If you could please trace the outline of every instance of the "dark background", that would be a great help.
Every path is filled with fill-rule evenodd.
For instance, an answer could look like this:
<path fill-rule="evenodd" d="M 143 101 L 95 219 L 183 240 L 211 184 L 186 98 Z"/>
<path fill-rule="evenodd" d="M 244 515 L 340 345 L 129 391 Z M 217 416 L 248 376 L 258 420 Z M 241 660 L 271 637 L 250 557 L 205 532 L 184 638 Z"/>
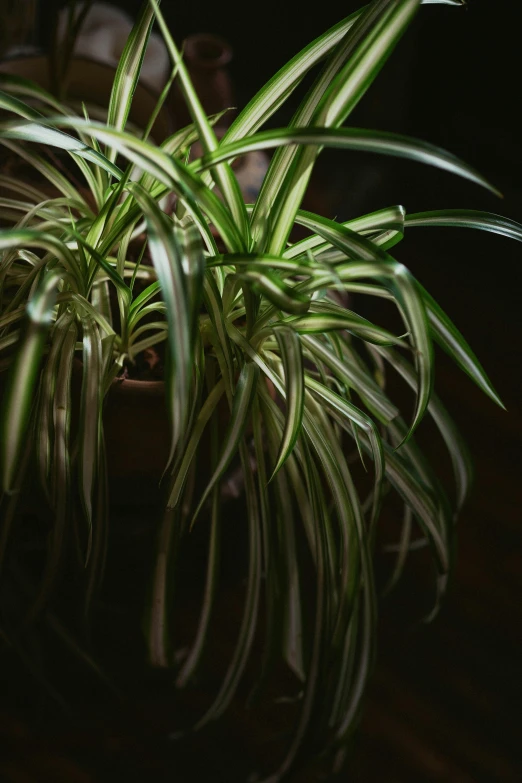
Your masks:
<path fill-rule="evenodd" d="M 437 373 L 437 389 L 468 439 L 476 460 L 476 487 L 461 518 L 458 566 L 452 588 L 439 618 L 430 627 L 419 623 L 418 571 L 413 563 L 400 589 L 382 605 L 378 665 L 369 691 L 365 716 L 348 780 L 364 783 L 383 780 L 387 783 L 516 783 L 522 779 L 521 746 L 522 558 L 520 473 L 522 466 L 522 428 L 520 351 L 521 335 L 522 245 L 500 237 L 455 229 L 414 231 L 396 250 L 396 257 L 407 265 L 446 310 L 477 352 L 508 410 L 503 413 L 441 356 Z M 505 195 L 502 200 L 452 175 L 405 161 L 396 162 L 348 153 L 324 154 L 312 192 L 314 209 L 342 219 L 398 202 L 412 212 L 433 208 L 473 208 L 498 212 L 522 222 L 522 145 L 519 119 L 521 52 L 518 2 L 497 0 L 470 0 L 466 9 L 432 5 L 423 7 L 386 68 L 352 116 L 349 123 L 409 133 L 447 148 L 480 170 Z M 235 50 L 230 70 L 239 107 L 300 47 L 359 6 L 359 2 L 322 2 L 313 6 L 287 0 L 247 3 L 176 2 L 161 4 L 178 42 L 191 33 L 210 32 L 224 36 Z M 162 765 L 145 739 L 135 754 L 124 729 L 112 726 L 120 744 L 106 750 L 116 776 L 133 768 L 138 780 L 169 780 L 173 762 L 166 757 Z M 250 741 L 237 745 L 238 756 L 249 754 Z M 131 13 L 140 3 L 121 3 Z"/>

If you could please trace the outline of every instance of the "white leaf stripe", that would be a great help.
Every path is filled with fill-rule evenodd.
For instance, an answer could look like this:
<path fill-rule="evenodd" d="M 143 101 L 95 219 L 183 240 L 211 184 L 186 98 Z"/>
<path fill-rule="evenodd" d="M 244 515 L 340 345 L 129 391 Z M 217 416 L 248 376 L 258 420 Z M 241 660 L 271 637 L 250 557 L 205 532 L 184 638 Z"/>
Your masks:
<path fill-rule="evenodd" d="M 333 148 L 357 150 L 405 158 L 437 167 L 466 178 L 496 193 L 496 189 L 483 178 L 479 173 L 452 154 L 429 143 L 403 135 L 381 131 L 342 127 L 334 129 L 330 128 L 286 128 L 261 132 L 246 139 L 228 144 L 222 143 L 217 151 L 206 155 L 190 164 L 189 168 L 195 171 L 201 171 L 217 162 L 230 159 L 254 150 L 267 149 L 289 144 L 320 145 Z"/>
<path fill-rule="evenodd" d="M 270 481 L 273 479 L 291 453 L 301 430 L 304 405 L 304 386 L 303 363 L 301 345 L 298 334 L 291 328 L 287 326 L 281 326 L 273 329 L 279 346 L 284 369 L 287 412 L 284 432 L 275 466 Z"/>
<path fill-rule="evenodd" d="M 144 56 L 154 19 L 154 11 L 145 3 L 126 43 L 119 61 L 112 88 L 107 119 L 107 124 L 119 130 L 124 129 L 130 111 L 132 100 L 139 78 Z M 107 159 L 114 163 L 116 155 L 116 150 L 110 148 L 107 153 Z"/>

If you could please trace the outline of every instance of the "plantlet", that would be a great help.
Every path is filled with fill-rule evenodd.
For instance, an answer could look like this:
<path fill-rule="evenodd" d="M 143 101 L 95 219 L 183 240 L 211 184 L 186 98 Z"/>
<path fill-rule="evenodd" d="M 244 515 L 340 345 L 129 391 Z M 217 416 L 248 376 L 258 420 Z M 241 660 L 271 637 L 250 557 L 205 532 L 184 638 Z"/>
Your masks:
<path fill-rule="evenodd" d="M 454 558 L 455 517 L 469 493 L 470 465 L 467 451 L 433 386 L 433 343 L 437 342 L 489 397 L 502 404 L 472 350 L 445 313 L 391 252 L 411 228 L 433 225 L 464 226 L 522 239 L 522 225 L 489 213 L 450 210 L 409 215 L 397 205 L 341 223 L 300 209 L 318 154 L 325 147 L 403 157 L 439 167 L 493 190 L 481 175 L 446 151 L 404 136 L 343 126 L 420 7 L 420 0 L 375 0 L 322 35 L 286 64 L 248 104 L 219 141 L 195 94 L 182 59 L 154 0 L 144 6 L 116 73 L 106 124 L 75 115 L 38 87 L 22 80 L 4 79 L 0 141 L 52 184 L 57 193 L 49 198 L 35 185 L 0 176 L 0 185 L 14 195 L 0 199 L 1 219 L 10 226 L 0 230 L 0 362 L 8 377 L 0 416 L 3 529 L 0 540 L 0 565 L 7 575 L 13 567 L 7 548 L 16 537 L 16 510 L 25 467 L 33 460 L 53 518 L 42 575 L 33 586 L 28 617 L 38 617 L 60 592 L 59 564 L 71 556 L 66 532 L 76 527 L 85 579 L 83 599 L 86 618 L 93 611 L 104 573 L 106 526 L 110 525 L 102 412 L 105 395 L 126 364 L 148 347 L 165 342 L 166 398 L 172 441 L 161 487 L 165 502 L 157 534 L 157 553 L 146 625 L 151 664 L 173 669 L 178 687 L 189 685 L 212 644 L 212 614 L 219 585 L 219 551 L 229 544 L 220 519 L 220 483 L 234 458 L 241 462 L 248 515 L 248 570 L 243 613 L 220 689 L 196 725 L 218 718 L 231 703 L 249 660 L 262 606 L 267 619 L 260 679 L 268 679 L 275 660 L 284 659 L 302 689 L 301 707 L 283 760 L 272 781 L 284 776 L 310 745 L 334 753 L 338 765 L 359 718 L 365 687 L 374 659 L 377 598 L 372 563 L 383 494 L 392 489 L 406 510 L 394 579 L 398 578 L 407 555 L 413 519 L 432 555 L 436 589 L 433 617 L 444 593 Z M 177 79 L 194 123 L 158 145 L 149 139 L 154 116 L 141 136 L 125 130 L 129 109 L 154 17 L 162 30 L 173 64 L 170 84 Z M 206 583 L 197 633 L 188 653 L 179 662 L 169 600 L 179 553 L 205 508 L 211 515 Z M 415 439 L 416 430 L 425 415 L 432 417 L 449 451 L 455 476 L 456 498 L 452 503 Z M 256 204 L 245 204 L 230 164 L 236 157 L 261 149 L 275 150 Z M 345 304 L 344 295 L 385 298 L 395 306 L 404 326 L 399 335 L 367 320 Z M 283 129 L 259 130 L 317 64 L 322 66 L 290 123 Z M 386 393 L 386 376 L 391 368 L 416 393 L 412 414 L 404 415 Z M 191 493 L 205 432 L 211 432 L 211 470 L 201 495 Z M 83 364 L 77 433 L 71 430 L 71 381 L 76 354 Z M 45 154 L 52 148 L 64 149 L 78 170 L 74 178 L 60 171 Z M 359 483 L 353 451 L 372 479 Z M 308 230 L 306 238 L 292 243 L 291 232 L 296 224 Z M 204 156 L 189 162 L 190 147 L 198 139 Z M 313 599 L 301 596 L 313 574 Z M 218 412 L 224 400 L 229 411 L 225 427 Z"/>

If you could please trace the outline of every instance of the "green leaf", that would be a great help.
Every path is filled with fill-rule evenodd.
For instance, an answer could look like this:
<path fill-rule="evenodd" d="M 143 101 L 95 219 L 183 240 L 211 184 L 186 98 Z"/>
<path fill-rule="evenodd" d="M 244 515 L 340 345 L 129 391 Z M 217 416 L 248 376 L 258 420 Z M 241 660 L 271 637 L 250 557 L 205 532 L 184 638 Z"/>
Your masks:
<path fill-rule="evenodd" d="M 87 565 L 90 555 L 92 540 L 93 500 L 99 464 L 99 455 L 102 421 L 102 347 L 97 324 L 88 314 L 82 317 L 83 370 L 79 420 L 79 488 L 80 498 L 87 525 L 87 542 L 85 560 Z"/>
<path fill-rule="evenodd" d="M 418 284 L 425 304 L 428 318 L 433 337 L 444 350 L 471 379 L 475 382 L 478 387 L 498 405 L 504 409 L 503 404 L 478 360 L 467 342 L 445 313 L 423 287 Z"/>
<path fill-rule="evenodd" d="M 192 221 L 185 221 L 183 227 L 175 226 L 174 230 L 179 239 L 179 245 L 182 249 L 182 265 L 186 284 L 187 296 L 191 318 L 189 323 L 191 347 L 192 351 L 199 332 L 199 319 L 203 293 L 206 264 L 201 238 L 196 226 Z"/>
<path fill-rule="evenodd" d="M 180 243 L 180 232 L 176 233 L 171 219 L 166 216 L 147 192 L 136 184 L 132 184 L 132 192 L 143 209 L 148 227 L 148 239 L 152 260 L 158 276 L 163 298 L 166 306 L 169 336 L 170 361 L 167 380 L 169 411 L 172 430 L 170 451 L 167 468 L 172 464 L 176 450 L 185 437 L 189 407 L 189 397 L 192 372 L 192 344 L 191 325 L 193 321 L 193 312 L 188 291 L 184 264 L 188 268 L 190 261 L 186 259 L 183 247 Z M 197 246 L 198 254 L 202 253 L 201 247 Z M 196 246 L 192 237 L 191 242 Z"/>
<path fill-rule="evenodd" d="M 5 146 L 27 162 L 33 168 L 37 171 L 59 191 L 66 197 L 76 201 L 82 201 L 79 191 L 72 184 L 69 179 L 62 174 L 53 166 L 43 158 L 35 153 L 24 145 L 4 139 L 0 130 L 0 142 Z M 43 200 L 47 197 L 43 194 L 39 200 Z"/>
<path fill-rule="evenodd" d="M 44 201 L 46 198 L 46 194 L 34 186 L 4 174 L 0 176 L 0 185 L 4 188 L 30 199 L 34 204 Z"/>
<path fill-rule="evenodd" d="M 412 20 L 420 4 L 420 0 L 375 0 L 366 7 L 349 35 L 349 55 L 346 63 L 324 93 L 315 113 L 315 121 L 317 125 L 337 126 L 342 123 L 357 104 L 372 83 Z"/>
<path fill-rule="evenodd" d="M 301 106 L 291 122 L 292 127 L 308 125 L 326 127 L 337 127 L 344 121 L 360 99 L 377 74 L 411 19 L 419 4 L 419 0 L 376 0 L 363 9 L 356 22 L 338 45 Z M 299 148 L 289 152 L 278 151 L 268 173 L 253 214 L 253 234 L 257 236 L 270 215 L 272 225 L 268 247 L 269 252 L 281 252 L 285 246 L 299 206 L 305 193 L 316 158 L 320 151 L 319 147 Z"/>
<path fill-rule="evenodd" d="M 158 23 L 163 34 L 164 40 L 174 65 L 178 73 L 179 85 L 187 106 L 198 132 L 200 141 L 205 152 L 211 152 L 218 148 L 218 142 L 215 134 L 192 84 L 188 71 L 177 48 L 158 6 L 157 0 L 148 0 L 155 11 Z M 248 221 L 244 203 L 239 185 L 232 169 L 229 165 L 221 165 L 212 169 L 212 175 L 223 196 L 241 236 L 243 241 L 242 249 L 246 249 L 250 243 L 250 234 Z"/>
<path fill-rule="evenodd" d="M 358 590 L 362 564 L 365 559 L 369 541 L 365 531 L 363 511 L 342 449 L 323 407 L 307 392 L 305 404 L 304 427 L 312 449 L 316 452 L 322 471 L 330 489 L 339 531 L 339 538 L 334 539 L 330 534 L 328 543 L 332 551 L 330 596 L 331 612 L 331 645 L 335 650 L 340 643 L 353 611 Z"/>
<path fill-rule="evenodd" d="M 393 571 L 387 582 L 382 590 L 382 596 L 388 595 L 398 582 L 403 572 L 410 546 L 413 514 L 411 507 L 405 504 L 404 511 L 401 534 L 400 539 L 396 547 L 397 555 Z"/>
<path fill-rule="evenodd" d="M 370 412 L 382 422 L 387 424 L 398 415 L 398 409 L 386 396 L 368 372 L 363 371 L 353 363 L 341 361 L 329 347 L 318 338 L 307 335 L 302 335 L 301 340 L 304 347 L 309 349 L 314 361 L 320 360 L 327 366 L 338 380 L 349 388 L 356 392 Z"/>
<path fill-rule="evenodd" d="M 314 157 L 316 153 L 312 150 L 305 150 L 301 147 L 292 146 L 277 149 L 271 160 L 251 217 L 252 225 L 252 232 L 257 244 L 265 245 L 267 228 L 279 211 L 284 210 L 284 202 L 281 196 L 289 187 L 283 183 L 288 182 L 290 170 L 293 164 L 295 180 L 301 177 L 300 167 L 304 156 Z M 334 79 L 352 52 L 361 26 L 361 20 L 368 16 L 368 7 L 358 14 L 354 24 L 331 53 L 326 64 L 321 71 L 289 123 L 290 127 L 303 127 L 320 123 L 314 122 L 314 116 L 318 105 Z"/>
<path fill-rule="evenodd" d="M 284 282 L 277 272 L 267 269 L 261 272 L 251 268 L 250 270 L 239 274 L 240 279 L 247 281 L 251 286 L 254 292 L 262 294 L 279 309 L 290 313 L 301 314 L 307 312 L 310 306 L 310 301 L 309 297 Z"/>
<path fill-rule="evenodd" d="M 310 276 L 318 268 L 324 271 L 324 266 L 319 264 L 312 264 L 309 259 L 303 260 L 286 259 L 282 256 L 277 256 L 259 253 L 226 253 L 217 255 L 208 258 L 207 263 L 207 268 L 221 267 L 238 267 L 242 268 L 246 267 L 248 271 L 253 270 L 257 272 L 271 272 L 275 270 L 288 273 L 285 277 L 294 277 L 298 275 L 303 275 Z"/>
<path fill-rule="evenodd" d="M 138 83 L 146 49 L 154 19 L 154 12 L 147 4 L 143 4 L 141 11 L 134 25 L 121 55 L 113 82 L 107 118 L 107 124 L 119 130 L 124 130 L 130 110 L 134 93 Z M 113 147 L 107 150 L 107 159 L 113 163 L 116 157 L 116 151 Z"/>
<path fill-rule="evenodd" d="M 199 411 L 197 418 L 192 429 L 191 435 L 177 470 L 172 473 L 171 482 L 169 489 L 167 505 L 167 513 L 177 508 L 180 502 L 183 490 L 187 477 L 189 469 L 195 454 L 204 429 L 215 410 L 225 390 L 225 384 L 223 379 L 220 379 L 213 388 Z"/>
<path fill-rule="evenodd" d="M 52 461 L 52 450 L 54 423 L 53 408 L 55 397 L 57 377 L 59 372 L 61 357 L 65 341 L 74 319 L 74 314 L 70 312 L 64 312 L 54 325 L 49 353 L 43 369 L 38 387 L 38 409 L 36 433 L 36 453 L 40 483 L 42 488 L 51 502 L 51 494 L 49 484 L 49 480 Z"/>
<path fill-rule="evenodd" d="M 100 435 L 99 460 L 97 474 L 97 480 L 95 510 L 92 532 L 92 550 L 88 566 L 87 583 L 85 593 L 84 615 L 88 620 L 101 586 L 105 570 L 108 545 L 109 519 L 109 500 L 106 453 L 104 433 L 102 428 Z"/>
<path fill-rule="evenodd" d="M 39 112 L 18 99 L 0 90 L 0 109 L 10 111 L 18 115 L 27 120 L 32 120 L 34 119 L 38 120 L 43 119 L 43 115 Z"/>
<path fill-rule="evenodd" d="M 132 302 L 129 309 L 129 323 L 131 323 L 133 318 L 135 318 L 147 302 L 161 292 L 161 284 L 159 281 L 155 281 L 145 288 Z"/>
<path fill-rule="evenodd" d="M 457 7 L 462 7 L 466 5 L 466 0 L 422 0 L 422 4 L 444 4 Z"/>
<path fill-rule="evenodd" d="M 251 100 L 236 118 L 223 138 L 222 143 L 229 143 L 247 136 L 254 132 L 268 120 L 297 87 L 305 75 L 331 51 L 353 25 L 362 12 L 357 11 L 332 27 L 308 45 L 283 66 Z"/>
<path fill-rule="evenodd" d="M 424 301 L 417 283 L 406 268 L 365 238 L 334 222 L 314 215 L 306 218 L 303 212 L 300 219 L 316 232 L 350 257 L 360 258 L 365 261 L 374 260 L 375 264 L 350 264 L 335 266 L 336 279 L 342 280 L 357 277 L 376 277 L 393 293 L 404 321 L 410 333 L 410 339 L 415 350 L 415 360 L 419 378 L 415 411 L 407 437 L 411 436 L 418 425 L 426 409 L 433 383 L 433 354 Z M 311 284 L 306 283 L 299 286 L 303 290 L 309 288 Z M 313 286 L 317 289 L 319 282 L 317 278 L 313 280 Z"/>
<path fill-rule="evenodd" d="M 234 394 L 230 424 L 224 437 L 224 441 L 217 466 L 203 494 L 192 519 L 191 526 L 193 525 L 205 501 L 215 485 L 222 476 L 236 453 L 246 426 L 255 394 L 259 373 L 258 367 L 252 362 L 247 362 L 242 368 Z"/>
<path fill-rule="evenodd" d="M 317 469 L 310 456 L 307 452 L 304 468 L 307 497 L 311 500 L 314 522 L 314 543 L 317 554 L 316 561 L 315 596 L 315 616 L 313 622 L 312 638 L 301 709 L 297 723 L 292 736 L 292 740 L 284 759 L 275 774 L 266 779 L 263 783 L 277 783 L 287 775 L 293 766 L 304 742 L 315 714 L 327 653 L 327 613 L 328 602 L 326 565 L 327 561 L 326 551 L 325 520 L 327 516 L 326 504 Z"/>
<path fill-rule="evenodd" d="M 62 113 L 67 113 L 63 105 L 49 92 L 43 89 L 38 83 L 15 74 L 0 73 L 0 86 L 3 90 L 2 97 L 8 96 L 10 99 L 9 93 L 5 93 L 5 87 L 10 93 L 15 93 L 40 102 L 52 108 L 55 112 Z M 35 112 L 34 116 L 42 116 L 39 112 Z M 24 108 L 28 110 L 31 108 L 24 104 Z M 18 109 L 17 113 L 21 113 Z"/>
<path fill-rule="evenodd" d="M 204 281 L 203 300 L 207 312 L 213 329 L 205 330 L 216 351 L 217 357 L 220 364 L 223 377 L 226 381 L 227 387 L 231 389 L 233 385 L 234 375 L 234 362 L 230 340 L 228 335 L 224 316 L 222 299 L 217 285 L 211 270 L 207 270 Z"/>
<path fill-rule="evenodd" d="M 231 339 L 247 357 L 259 367 L 261 371 L 274 385 L 283 398 L 285 397 L 285 390 L 284 385 L 279 375 L 269 365 L 265 357 L 258 351 L 252 345 L 229 320 L 227 323 L 227 331 Z"/>
<path fill-rule="evenodd" d="M 259 397 L 255 399 L 252 412 L 253 452 L 256 467 L 258 496 L 258 512 L 261 536 L 261 556 L 263 565 L 265 630 L 262 655 L 257 680 L 248 698 L 247 705 L 253 707 L 264 689 L 268 680 L 279 660 L 283 637 L 283 615 L 281 601 L 281 591 L 284 578 L 284 568 L 279 557 L 279 533 L 271 518 L 272 494 L 268 486 L 266 466 L 266 433 L 261 412 Z"/>
<path fill-rule="evenodd" d="M 229 705 L 233 698 L 245 668 L 251 649 L 257 624 L 262 571 L 262 563 L 259 504 L 249 455 L 245 443 L 240 443 L 239 448 L 245 483 L 245 492 L 247 503 L 247 517 L 249 533 L 249 566 L 246 590 L 246 599 L 237 642 L 229 662 L 228 668 L 218 693 L 213 703 L 193 728 L 199 729 L 211 720 L 218 718 Z M 234 403 L 239 393 L 248 394 L 248 388 L 251 384 L 255 393 L 256 365 L 246 364 L 240 378 L 241 387 L 236 392 Z M 234 404 L 233 419 L 236 404 Z"/>
<path fill-rule="evenodd" d="M 291 453 L 299 436 L 301 430 L 304 406 L 304 384 L 302 351 L 299 336 L 295 330 L 288 326 L 277 326 L 274 330 L 283 364 L 287 412 L 284 432 L 275 466 L 270 480 L 271 482 Z"/>
<path fill-rule="evenodd" d="M 376 624 L 374 598 L 371 590 L 364 590 L 360 598 L 360 608 L 354 609 L 353 624 L 348 627 L 345 638 L 345 647 L 342 658 L 344 664 L 341 676 L 344 681 L 344 687 L 340 692 L 340 707 L 337 719 L 335 742 L 342 747 L 357 726 L 357 719 L 361 709 L 361 704 L 373 666 L 375 658 L 375 646 Z M 370 568 L 366 577 L 368 584 L 372 584 L 373 575 Z M 362 621 L 354 616 L 362 613 Z"/>
<path fill-rule="evenodd" d="M 110 128 L 103 124 L 74 118 L 54 118 L 53 122 L 67 127 L 71 126 L 77 130 L 87 132 L 100 141 L 112 147 L 168 188 L 174 191 L 203 232 L 207 227 L 206 223 L 202 226 L 201 209 L 205 212 L 217 228 L 228 249 L 232 251 L 243 249 L 243 238 L 230 213 L 217 196 L 190 168 L 185 166 L 174 157 L 167 154 L 163 150 L 128 133 Z M 132 212 L 128 219 L 133 219 Z M 102 167 L 108 168 L 101 162 Z"/>
<path fill-rule="evenodd" d="M 359 428 L 365 432 L 371 447 L 372 458 L 375 466 L 374 497 L 371 524 L 372 528 L 376 523 L 380 506 L 385 469 L 384 456 L 382 442 L 379 432 L 374 422 L 354 405 L 308 375 L 305 375 L 305 385 L 330 408 L 340 414 L 344 429 L 353 436 L 351 421 Z"/>
<path fill-rule="evenodd" d="M 311 310 L 319 310 L 319 312 L 312 312 L 302 317 L 284 319 L 283 323 L 287 324 L 300 334 L 322 334 L 332 331 L 345 330 L 367 342 L 379 345 L 399 345 L 406 348 L 407 343 L 381 327 L 376 326 L 366 319 L 347 309 L 333 305 L 320 305 L 324 303 L 315 303 L 311 306 Z"/>
<path fill-rule="evenodd" d="M 439 520 L 439 512 L 432 495 L 410 470 L 407 462 L 401 458 L 400 454 L 393 450 L 387 443 L 383 443 L 385 453 L 386 475 L 389 480 L 403 499 L 412 510 L 431 544 L 439 572 L 443 574 L 448 573 L 450 561 L 450 554 L 444 530 L 441 527 Z"/>
<path fill-rule="evenodd" d="M 220 560 L 221 526 L 220 513 L 221 500 L 219 485 L 215 485 L 212 494 L 212 505 L 205 585 L 198 626 L 194 642 L 176 678 L 176 686 L 182 688 L 186 686 L 199 667 L 208 638 L 209 627 L 217 591 Z M 215 465 L 217 459 L 219 430 L 217 416 L 212 419 L 211 442 L 211 464 Z M 209 390 L 215 389 L 215 373 L 208 369 L 207 381 Z"/>
<path fill-rule="evenodd" d="M 359 218 L 347 221 L 341 224 L 350 230 L 369 237 L 373 243 L 388 249 L 401 240 L 404 234 L 405 209 L 401 206 L 395 206 L 377 211 Z M 294 244 L 285 250 L 283 254 L 284 258 L 296 258 L 315 249 L 314 256 L 319 255 L 332 247 L 331 243 L 324 241 L 323 237 L 315 234 Z M 295 223 L 300 224 L 299 218 L 302 213 L 306 219 L 309 213 L 298 210 Z"/>
<path fill-rule="evenodd" d="M 0 451 L 2 490 L 8 494 L 13 491 L 16 480 L 16 473 L 23 447 L 33 401 L 36 381 L 40 367 L 40 363 L 52 319 L 52 312 L 56 298 L 58 283 L 60 276 L 54 272 L 46 276 L 27 305 L 27 314 L 24 326 L 24 330 L 4 394 L 0 416 Z"/>
<path fill-rule="evenodd" d="M 64 552 L 67 526 L 72 514 L 70 441 L 71 397 L 71 375 L 77 331 L 77 326 L 69 320 L 68 327 L 60 346 L 61 350 L 57 370 L 56 382 L 52 401 L 53 453 L 51 475 L 51 496 L 54 515 L 54 523 L 48 539 L 48 549 L 44 568 L 39 580 L 37 594 L 25 621 L 33 620 L 47 604 L 60 574 L 60 567 Z"/>
<path fill-rule="evenodd" d="M 510 219 L 492 213 L 473 210 L 438 210 L 407 215 L 405 219 L 405 227 L 447 227 L 470 228 L 498 234 L 522 242 L 522 224 Z"/>
<path fill-rule="evenodd" d="M 402 135 L 382 131 L 353 128 L 318 128 L 285 128 L 265 131 L 229 144 L 222 143 L 217 151 L 207 154 L 191 163 L 189 169 L 199 172 L 218 163 L 255 150 L 268 149 L 290 144 L 297 144 L 363 151 L 397 157 L 401 157 L 437 167 L 458 175 L 488 189 L 499 196 L 498 191 L 474 169 L 452 154 L 427 142 Z M 274 247 L 268 252 L 277 252 Z"/>
<path fill-rule="evenodd" d="M 274 481 L 275 494 L 279 528 L 282 541 L 282 550 L 286 563 L 286 573 L 285 588 L 282 595 L 285 602 L 283 621 L 283 654 L 287 664 L 302 683 L 305 679 L 304 668 L 303 627 L 302 616 L 303 612 L 299 573 L 299 558 L 297 550 L 295 521 L 291 490 L 287 479 L 286 471 L 282 470 L 275 476 Z M 282 433 L 277 438 L 273 438 L 273 450 L 272 459 L 276 460 Z M 307 506 L 307 502 L 300 498 L 299 513 L 304 515 L 303 508 Z"/>
<path fill-rule="evenodd" d="M 469 450 L 444 406 L 437 395 L 433 392 L 427 409 L 439 430 L 448 450 L 452 463 L 457 491 L 457 510 L 461 509 L 470 492 L 473 476 L 473 467 Z M 377 348 L 376 350 L 393 366 L 413 389 L 417 383 L 417 379 L 414 369 L 402 356 L 390 349 Z"/>
<path fill-rule="evenodd" d="M 63 132 L 40 123 L 23 120 L 7 120 L 0 123 L 0 138 L 33 142 L 56 147 L 66 150 L 94 163 L 118 179 L 122 176 L 121 170 L 101 154 L 78 139 Z M 66 124 L 68 118 L 60 117 L 58 120 Z M 70 120 L 71 124 L 80 121 Z M 46 122 L 50 122 L 47 117 Z"/>
<path fill-rule="evenodd" d="M 254 132 L 270 118 L 298 86 L 306 74 L 316 65 L 328 55 L 354 25 L 363 12 L 362 8 L 336 24 L 309 44 L 285 64 L 259 91 L 249 102 L 236 118 L 228 130 L 223 140 L 229 142 L 246 136 Z M 436 2 L 452 5 L 463 5 L 466 0 L 422 0 L 421 4 L 427 4 Z"/>
<path fill-rule="evenodd" d="M 184 151 L 191 147 L 199 138 L 198 128 L 192 123 L 187 126 L 177 131 L 161 143 L 161 148 L 169 154 L 174 155 L 179 155 Z M 219 122 L 227 113 L 230 110 L 227 108 L 206 118 L 212 127 L 216 126 Z"/>

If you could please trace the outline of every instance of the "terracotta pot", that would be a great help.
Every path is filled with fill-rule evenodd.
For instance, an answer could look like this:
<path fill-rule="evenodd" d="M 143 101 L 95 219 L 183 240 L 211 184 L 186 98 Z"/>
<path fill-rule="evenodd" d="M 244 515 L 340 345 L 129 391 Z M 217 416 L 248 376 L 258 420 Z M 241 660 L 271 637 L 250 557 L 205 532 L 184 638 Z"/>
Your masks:
<path fill-rule="evenodd" d="M 159 380 L 137 380 L 126 378 L 116 378 L 112 383 L 104 401 L 103 420 L 109 487 L 109 498 L 112 505 L 123 506 L 137 505 L 158 506 L 165 499 L 160 484 L 169 457 L 171 426 L 167 409 L 165 381 Z M 202 492 L 211 475 L 210 456 L 210 431 L 208 427 L 204 430 L 198 449 L 197 458 L 196 491 Z M 71 427 L 73 440 L 77 431 L 83 369 L 82 362 L 76 358 L 73 365 L 72 388 L 72 416 Z M 222 492 L 223 499 L 239 495 L 240 476 L 231 471 L 223 481 Z M 220 422 L 220 431 L 225 432 L 229 418 L 228 406 L 224 395 L 218 404 L 217 412 Z"/>
<path fill-rule="evenodd" d="M 165 383 L 161 381 L 134 380 L 127 378 L 116 378 L 112 383 L 104 402 L 103 419 L 110 501 L 118 505 L 153 504 L 160 501 L 159 484 L 168 459 L 170 446 L 170 428 L 165 399 Z M 73 439 L 77 433 L 83 369 L 81 359 L 74 359 L 71 391 L 72 401 L 72 416 L 71 427 Z"/>
<path fill-rule="evenodd" d="M 103 417 L 110 493 L 111 500 L 121 503 L 150 503 L 160 499 L 159 483 L 168 460 L 170 444 L 170 426 L 166 406 L 164 381 L 147 381 L 127 379 L 116 379 L 112 384 L 106 399 Z"/>

